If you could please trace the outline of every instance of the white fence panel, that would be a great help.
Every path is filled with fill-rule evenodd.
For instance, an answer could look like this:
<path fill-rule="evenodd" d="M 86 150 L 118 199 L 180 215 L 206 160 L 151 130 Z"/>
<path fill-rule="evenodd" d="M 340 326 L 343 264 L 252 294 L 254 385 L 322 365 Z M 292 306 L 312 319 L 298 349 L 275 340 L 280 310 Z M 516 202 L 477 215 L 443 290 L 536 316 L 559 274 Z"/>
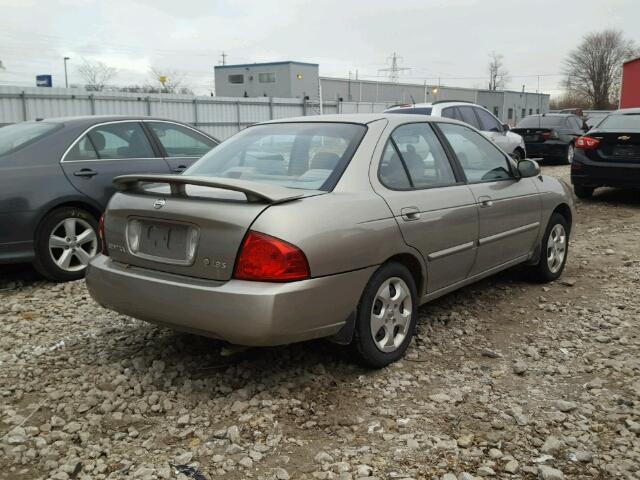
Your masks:
<path fill-rule="evenodd" d="M 276 119 L 309 115 L 318 115 L 320 111 L 318 102 L 292 98 L 236 98 L 162 94 L 148 94 L 109 92 L 90 92 L 80 89 L 21 87 L 0 86 L 0 125 L 43 118 L 91 115 L 151 116 L 172 119 L 188 123 L 209 133 L 222 140 L 254 123 Z M 389 105 L 382 103 L 334 102 L 323 102 L 323 114 L 348 113 L 369 113 L 382 111 Z"/>

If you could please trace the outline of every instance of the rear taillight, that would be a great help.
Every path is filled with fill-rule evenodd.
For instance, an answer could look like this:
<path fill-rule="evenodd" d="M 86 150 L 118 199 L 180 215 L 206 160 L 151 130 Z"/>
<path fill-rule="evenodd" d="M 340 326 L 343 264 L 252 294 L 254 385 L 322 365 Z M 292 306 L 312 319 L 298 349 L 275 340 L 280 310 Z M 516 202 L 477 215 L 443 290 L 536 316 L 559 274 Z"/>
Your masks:
<path fill-rule="evenodd" d="M 234 278 L 244 280 L 274 282 L 284 282 L 302 280 L 310 277 L 308 262 L 303 252 L 295 246 L 281 240 L 262 233 L 250 231 L 244 239 L 236 264 L 234 272 Z"/>
<path fill-rule="evenodd" d="M 105 228 L 104 224 L 105 222 L 105 213 L 103 213 L 100 218 L 99 220 L 98 229 L 98 233 L 101 245 L 102 252 L 104 255 L 108 255 L 108 251 L 107 246 L 105 235 Z"/>
<path fill-rule="evenodd" d="M 592 137 L 587 136 L 583 136 L 578 138 L 575 142 L 575 148 L 586 150 L 592 150 L 598 148 L 599 144 L 600 144 L 600 140 Z"/>

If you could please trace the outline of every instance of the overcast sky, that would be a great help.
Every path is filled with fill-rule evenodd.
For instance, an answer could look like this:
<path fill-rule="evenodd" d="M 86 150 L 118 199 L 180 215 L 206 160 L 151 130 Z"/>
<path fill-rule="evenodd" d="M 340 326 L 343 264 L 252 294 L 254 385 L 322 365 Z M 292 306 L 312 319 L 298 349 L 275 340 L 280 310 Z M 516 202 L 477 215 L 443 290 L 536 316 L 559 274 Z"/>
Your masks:
<path fill-rule="evenodd" d="M 290 60 L 320 63 L 320 75 L 346 77 L 357 70 L 361 79 L 380 77 L 390 55 L 396 51 L 402 58 L 402 66 L 411 69 L 401 74 L 401 81 L 416 83 L 428 82 L 459 86 L 485 87 L 488 81 L 487 64 L 492 50 L 502 54 L 511 78 L 508 88 L 535 91 L 540 74 L 540 90 L 557 94 L 563 59 L 586 32 L 614 27 L 640 45 L 640 0 L 630 0 L 254 0 L 0 0 L 0 58 L 6 69 L 0 71 L 0 84 L 34 85 L 36 74 L 53 73 L 55 86 L 64 86 L 63 57 L 69 55 L 69 83 L 82 82 L 75 69 L 84 61 L 101 61 L 119 70 L 114 82 L 123 85 L 150 82 L 149 67 L 155 66 L 184 72 L 188 86 L 198 93 L 207 94 L 213 87 L 213 66 L 219 63 L 221 52 L 226 51 L 228 64 Z"/>

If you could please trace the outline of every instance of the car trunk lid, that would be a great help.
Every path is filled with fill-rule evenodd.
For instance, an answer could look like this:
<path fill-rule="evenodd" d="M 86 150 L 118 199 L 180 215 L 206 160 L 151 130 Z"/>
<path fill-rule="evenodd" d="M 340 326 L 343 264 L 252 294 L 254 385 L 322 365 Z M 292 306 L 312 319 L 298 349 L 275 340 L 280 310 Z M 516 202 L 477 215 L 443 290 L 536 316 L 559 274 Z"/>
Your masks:
<path fill-rule="evenodd" d="M 544 127 L 535 128 L 515 128 L 510 131 L 521 135 L 526 143 L 544 143 L 548 139 L 549 139 L 554 135 L 554 130 L 550 128 L 542 128 Z"/>
<path fill-rule="evenodd" d="M 206 279 L 225 281 L 231 278 L 238 250 L 246 233 L 256 218 L 266 209 L 285 202 L 296 201 L 306 197 L 325 193 L 314 190 L 303 190 L 232 179 L 182 176 L 178 175 L 128 175 L 115 178 L 114 182 L 120 192 L 111 199 L 105 217 L 105 238 L 109 256 L 114 260 L 124 264 Z"/>
<path fill-rule="evenodd" d="M 620 162 L 640 163 L 640 132 L 619 132 L 596 131 L 588 134 L 589 137 L 599 140 L 598 146 L 590 157 L 594 160 L 600 160 Z"/>

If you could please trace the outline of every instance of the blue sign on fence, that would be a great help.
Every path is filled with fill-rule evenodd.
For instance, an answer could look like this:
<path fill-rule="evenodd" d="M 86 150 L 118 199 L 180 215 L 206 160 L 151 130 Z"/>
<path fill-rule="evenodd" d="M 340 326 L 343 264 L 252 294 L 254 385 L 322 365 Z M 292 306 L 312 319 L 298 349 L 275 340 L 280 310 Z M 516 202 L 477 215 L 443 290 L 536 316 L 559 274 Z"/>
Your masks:
<path fill-rule="evenodd" d="M 36 86 L 41 87 L 52 87 L 52 75 L 37 75 L 36 78 Z"/>

